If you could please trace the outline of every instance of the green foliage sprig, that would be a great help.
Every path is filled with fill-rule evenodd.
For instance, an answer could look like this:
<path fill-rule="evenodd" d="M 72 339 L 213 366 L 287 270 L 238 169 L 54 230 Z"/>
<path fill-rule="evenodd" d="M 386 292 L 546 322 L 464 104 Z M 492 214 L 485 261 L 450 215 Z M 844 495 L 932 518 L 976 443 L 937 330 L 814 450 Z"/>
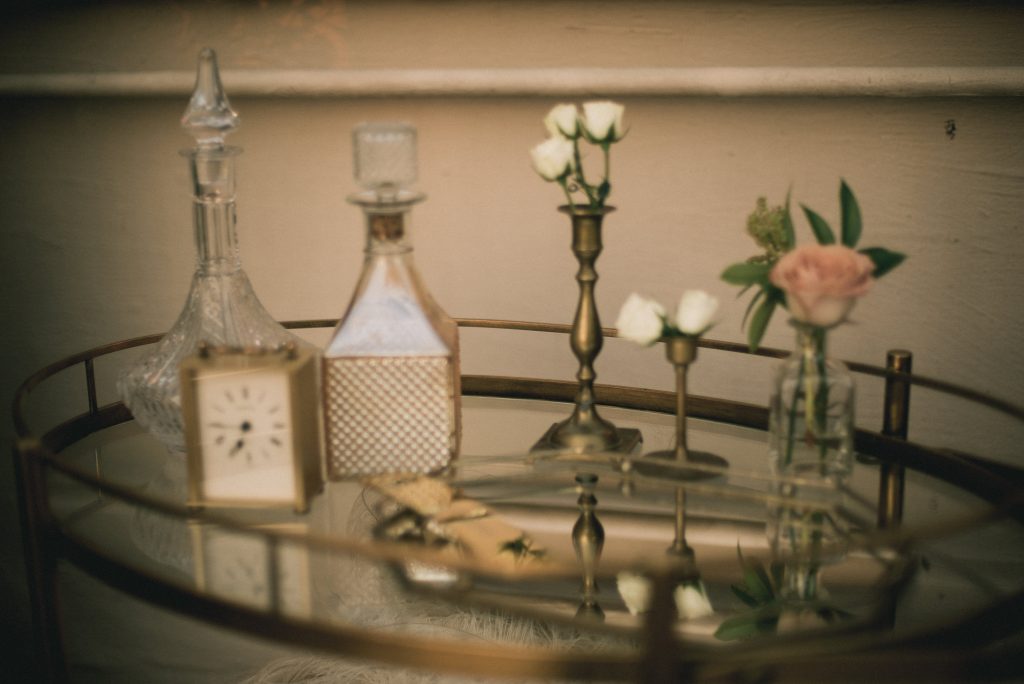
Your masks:
<path fill-rule="evenodd" d="M 812 611 L 826 623 L 853 617 L 853 615 L 824 600 L 807 600 L 793 601 L 784 597 L 782 590 L 786 565 L 776 560 L 767 567 L 758 559 L 746 559 L 737 545 L 737 552 L 743 575 L 742 583 L 730 586 L 732 592 L 749 610 L 723 621 L 715 632 L 715 637 L 724 641 L 744 639 L 763 634 L 775 633 L 778 629 L 779 620 L 786 610 Z M 818 588 L 809 588 L 809 595 L 816 595 Z"/>
<path fill-rule="evenodd" d="M 545 557 L 546 553 L 544 549 L 535 548 L 533 540 L 523 534 L 514 540 L 502 543 L 499 547 L 499 553 L 511 553 L 518 561 L 528 557 L 538 558 L 537 559 Z"/>
<path fill-rule="evenodd" d="M 776 308 L 787 306 L 785 292 L 771 282 L 770 275 L 776 263 L 788 252 L 796 247 L 796 237 L 790 207 L 790 193 L 782 206 L 768 207 L 765 197 L 758 198 L 755 210 L 748 216 L 747 231 L 764 251 L 741 262 L 730 265 L 721 274 L 722 279 L 731 284 L 742 287 L 740 296 L 753 287 L 757 289 L 745 312 L 742 323 L 747 329 L 748 343 L 752 351 L 756 351 Z M 841 180 L 839 193 L 841 218 L 839 240 L 843 246 L 854 249 L 860 241 L 862 230 L 862 218 L 858 202 L 845 180 Z M 879 247 L 867 247 L 856 250 L 871 260 L 874 265 L 873 278 L 877 279 L 894 269 L 905 259 L 905 255 Z M 829 223 L 816 212 L 805 205 L 800 205 L 816 240 L 821 245 L 837 244 L 836 235 Z"/>

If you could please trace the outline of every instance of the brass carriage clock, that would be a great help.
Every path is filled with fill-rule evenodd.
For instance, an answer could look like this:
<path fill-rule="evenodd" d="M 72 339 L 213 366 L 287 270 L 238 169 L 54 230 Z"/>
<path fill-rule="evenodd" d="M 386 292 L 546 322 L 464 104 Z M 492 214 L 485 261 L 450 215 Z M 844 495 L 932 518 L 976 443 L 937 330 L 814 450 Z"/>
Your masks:
<path fill-rule="evenodd" d="M 180 370 L 188 465 L 189 505 L 195 507 L 212 506 L 291 505 L 299 512 L 308 510 L 311 496 L 323 487 L 316 357 L 312 351 L 291 344 L 278 348 L 238 348 L 201 346 L 198 352 L 182 361 Z"/>

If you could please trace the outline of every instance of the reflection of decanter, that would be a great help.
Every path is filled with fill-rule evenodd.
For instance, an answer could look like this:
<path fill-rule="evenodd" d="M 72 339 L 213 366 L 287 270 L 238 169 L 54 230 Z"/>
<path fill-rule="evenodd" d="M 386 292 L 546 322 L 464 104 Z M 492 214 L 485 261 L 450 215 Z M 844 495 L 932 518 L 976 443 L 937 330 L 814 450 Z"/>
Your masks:
<path fill-rule="evenodd" d="M 457 453 L 459 439 L 460 399 L 457 326 L 432 299 L 413 264 L 412 249 L 405 236 L 405 216 L 423 196 L 405 188 L 416 179 L 416 129 L 406 124 L 363 124 L 353 132 L 355 177 L 364 190 L 348 198 L 364 210 L 368 231 L 364 265 L 353 297 L 324 354 L 324 382 L 326 445 L 329 474 L 334 478 L 391 471 L 432 472 L 446 468 Z"/>
<path fill-rule="evenodd" d="M 136 420 L 173 451 L 184 451 L 184 442 L 179 383 L 179 363 L 186 356 L 194 352 L 201 341 L 216 345 L 261 347 L 279 345 L 295 338 L 272 318 L 258 300 L 240 262 L 236 235 L 234 159 L 242 150 L 224 145 L 224 136 L 238 127 L 237 114 L 232 110 L 221 85 L 215 52 L 204 48 L 199 57 L 196 86 L 181 124 L 196 140 L 196 146 L 181 153 L 189 159 L 193 184 L 193 213 L 198 262 L 184 309 L 166 336 L 132 366 L 124 371 L 118 381 L 118 392 Z"/>

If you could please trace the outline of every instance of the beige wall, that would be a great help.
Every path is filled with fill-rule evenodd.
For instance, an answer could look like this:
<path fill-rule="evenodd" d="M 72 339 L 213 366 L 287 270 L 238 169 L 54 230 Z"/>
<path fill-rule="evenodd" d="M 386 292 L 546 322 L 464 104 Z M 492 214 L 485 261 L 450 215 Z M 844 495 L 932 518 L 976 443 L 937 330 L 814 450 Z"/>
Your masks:
<path fill-rule="evenodd" d="M 609 218 L 598 293 L 601 317 L 608 326 L 628 293 L 636 289 L 671 303 L 685 287 L 707 288 L 729 305 L 712 337 L 740 341 L 743 306 L 717 277 L 724 266 L 756 251 L 742 228 L 758 194 L 779 202 L 791 186 L 796 198 L 835 220 L 840 176 L 856 190 L 865 220 L 865 241 L 908 252 L 910 259 L 857 308 L 855 322 L 832 335 L 836 356 L 879 364 L 890 347 L 913 349 L 916 370 L 1022 402 L 1024 317 L 1018 295 L 1024 252 L 1024 110 L 1019 94 L 1024 10 L 993 4 L 955 7 L 939 2 L 869 3 L 285 2 L 258 4 L 169 3 L 134 7 L 95 5 L 24 14 L 0 28 L 0 274 L 4 325 L 2 397 L 31 370 L 75 350 L 169 327 L 183 302 L 193 262 L 186 166 L 176 151 L 189 143 L 176 124 L 186 101 L 196 52 L 205 44 L 216 48 L 243 125 L 233 142 L 247 149 L 239 164 L 239 221 L 244 264 L 267 308 L 280 319 L 334 317 L 343 311 L 361 261 L 362 226 L 358 212 L 343 201 L 351 183 L 349 130 L 363 119 L 405 119 L 419 126 L 422 188 L 431 198 L 415 212 L 416 259 L 434 294 L 454 316 L 569 322 L 576 297 L 566 218 L 555 211 L 561 194 L 531 171 L 526 151 L 544 136 L 540 118 L 560 97 L 545 89 L 565 66 L 619 70 L 582 73 L 626 104 L 630 135 L 614 149 L 612 202 L 620 209 Z M 467 333 L 465 370 L 570 377 L 576 367 L 563 339 Z M 1021 428 L 921 402 L 916 404 L 914 437 L 977 448 L 983 436 L 992 456 L 1020 463 Z M 779 67 L 759 74 L 792 80 L 812 75 L 802 97 L 770 96 L 767 85 L 744 97 L 697 96 L 686 84 L 715 74 L 685 68 Z M 733 364 L 707 352 L 694 373 L 694 391 L 765 403 L 769 365 Z M 668 371 L 659 353 L 611 342 L 597 364 L 601 381 L 669 388 Z M 428 97 L 351 96 L 352 69 L 391 69 L 400 84 L 406 69 L 439 69 L 444 86 Z M 29 96 L 33 83 L 63 73 L 79 93 L 88 93 L 91 75 L 126 71 L 122 94 Z M 869 81 L 906 76 L 900 67 L 921 67 L 932 97 L 880 97 Z M 495 69 L 494 82 L 508 89 L 510 69 L 533 69 L 514 97 L 459 83 L 464 68 Z M 303 70 L 295 79 L 329 75 L 326 96 L 289 96 L 282 69 Z M 944 70 L 961 67 L 999 87 L 950 87 L 949 97 L 933 96 Z M 861 97 L 813 97 L 808 91 L 852 77 Z M 861 423 L 878 428 L 878 387 L 865 385 Z M 639 94 L 622 84 L 653 67 L 662 83 Z M 788 347 L 791 333 L 778 315 L 765 342 Z M 160 96 L 142 96 L 149 78 L 162 83 Z M 971 89 L 1017 96 L 968 96 Z M 946 134 L 946 121 L 956 120 L 956 138 Z M 872 67 L 852 76 L 840 67 Z"/>

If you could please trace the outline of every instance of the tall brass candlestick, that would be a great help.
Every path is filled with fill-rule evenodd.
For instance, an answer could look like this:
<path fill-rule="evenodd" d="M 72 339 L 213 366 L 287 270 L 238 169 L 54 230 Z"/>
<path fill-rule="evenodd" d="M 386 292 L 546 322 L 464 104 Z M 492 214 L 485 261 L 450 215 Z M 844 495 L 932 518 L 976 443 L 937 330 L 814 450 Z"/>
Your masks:
<path fill-rule="evenodd" d="M 573 526 L 572 539 L 574 548 L 583 570 L 583 580 L 581 588 L 581 602 L 575 617 L 603 621 L 604 614 L 597 601 L 597 595 L 599 590 L 596 578 L 597 566 L 603 549 L 605 536 L 604 529 L 596 514 L 597 500 L 593 493 L 598 479 L 596 475 L 588 473 L 581 473 L 574 478 L 579 486 L 580 494 L 577 503 L 581 514 Z"/>
<path fill-rule="evenodd" d="M 610 451 L 631 453 L 642 440 L 639 430 L 618 428 L 598 414 L 593 387 L 596 376 L 593 364 L 603 345 L 603 337 L 595 299 L 595 287 L 598 275 L 595 269 L 595 263 L 603 248 L 601 233 L 603 217 L 613 211 L 613 206 L 595 210 L 579 205 L 564 205 L 558 210 L 570 215 L 572 223 L 572 250 L 579 264 L 576 280 L 579 286 L 579 298 L 570 339 L 570 346 L 580 365 L 576 377 L 579 383 L 572 415 L 564 421 L 554 424 L 535 446 L 533 450 Z"/>
<path fill-rule="evenodd" d="M 645 459 L 673 460 L 676 464 L 697 466 L 697 468 L 672 469 L 671 476 L 683 479 L 695 479 L 713 477 L 719 474 L 716 470 L 725 470 L 729 465 L 723 458 L 706 452 L 694 451 L 688 449 L 686 423 L 687 371 L 690 364 L 697 358 L 697 338 L 675 336 L 663 338 L 667 359 L 674 367 L 676 383 L 676 441 L 674 449 L 649 453 Z M 650 469 L 651 461 L 637 465 L 640 470 Z"/>

